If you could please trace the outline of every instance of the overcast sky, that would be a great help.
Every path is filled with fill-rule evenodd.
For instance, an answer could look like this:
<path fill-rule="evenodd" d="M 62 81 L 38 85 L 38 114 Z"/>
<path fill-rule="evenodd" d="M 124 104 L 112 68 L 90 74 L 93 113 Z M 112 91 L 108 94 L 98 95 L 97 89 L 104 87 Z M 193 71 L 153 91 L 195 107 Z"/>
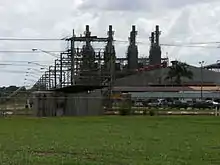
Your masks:
<path fill-rule="evenodd" d="M 140 56 L 148 56 L 149 46 L 148 37 L 158 23 L 162 31 L 161 38 L 161 43 L 168 44 L 178 43 L 220 41 L 220 22 L 219 18 L 220 12 L 220 0 L 126 0 L 35 0 L 0 0 L 0 38 L 10 37 L 25 38 L 61 38 L 70 36 L 73 28 L 78 35 L 83 33 L 86 24 L 90 24 L 92 34 L 105 37 L 109 23 L 113 25 L 116 40 L 127 40 L 130 31 L 133 24 L 137 26 L 138 34 L 138 41 L 142 42 L 139 46 Z M 213 63 L 220 58 L 220 49 L 210 48 L 162 47 L 164 57 L 167 51 L 169 58 L 177 59 L 197 66 L 199 61 L 203 60 L 207 63 Z M 54 41 L 48 42 L 28 42 L 0 41 L 0 50 L 25 50 L 29 51 L 33 48 L 37 48 L 45 50 L 51 50 L 55 51 L 64 50 L 66 43 Z M 16 62 L 16 66 L 4 66 L 0 65 L 0 85 L 24 85 L 25 73 L 11 73 L 14 71 L 21 72 L 26 72 L 28 68 L 37 66 L 22 63 L 22 67 Z M 37 60 L 49 64 L 53 62 L 54 58 L 46 54 L 38 53 L 21 54 L 3 53 L 1 51 L 0 56 L 1 63 L 5 65 L 5 61 L 20 60 L 30 61 Z M 125 52 L 127 48 L 127 43 L 116 43 L 117 56 L 125 56 Z M 219 45 L 208 45 L 217 47 Z"/>

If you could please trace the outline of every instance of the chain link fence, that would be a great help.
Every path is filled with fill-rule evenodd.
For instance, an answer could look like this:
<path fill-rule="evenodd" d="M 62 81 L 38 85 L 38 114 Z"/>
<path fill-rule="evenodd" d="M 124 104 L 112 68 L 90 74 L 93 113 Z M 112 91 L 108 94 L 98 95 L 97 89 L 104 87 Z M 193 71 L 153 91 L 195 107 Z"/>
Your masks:
<path fill-rule="evenodd" d="M 193 102 L 191 101 L 181 102 L 177 100 L 155 99 L 146 98 L 148 99 L 139 98 L 132 98 L 129 95 L 125 96 L 121 96 L 109 98 L 97 97 L 76 97 L 72 96 L 60 97 L 54 97 L 40 98 L 40 102 L 33 101 L 33 97 L 29 96 L 17 96 L 12 98 L 2 97 L 0 100 L 0 116 L 23 115 L 30 115 L 37 116 L 36 113 L 41 108 L 45 113 L 49 109 L 53 115 L 46 115 L 49 116 L 83 116 L 96 115 L 95 113 L 89 111 L 96 111 L 101 105 L 101 109 L 97 114 L 98 115 L 150 115 L 150 112 L 153 111 L 159 115 L 215 115 L 219 115 L 219 110 L 220 104 L 213 102 Z"/>

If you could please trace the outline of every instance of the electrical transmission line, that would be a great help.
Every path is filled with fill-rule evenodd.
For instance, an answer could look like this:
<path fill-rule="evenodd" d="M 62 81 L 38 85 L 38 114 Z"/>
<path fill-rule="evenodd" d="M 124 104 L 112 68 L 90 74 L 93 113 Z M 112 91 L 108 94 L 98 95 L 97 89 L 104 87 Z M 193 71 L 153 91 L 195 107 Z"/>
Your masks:
<path fill-rule="evenodd" d="M 179 45 L 183 46 L 192 45 L 203 45 L 216 44 L 220 44 L 220 41 L 214 41 L 210 42 L 190 42 L 186 43 L 188 42 L 182 43 L 178 42 L 170 43 L 163 43 L 160 45 L 174 45 L 179 46 Z M 124 40 L 114 40 L 114 42 L 119 43 L 127 43 L 130 41 Z M 137 41 L 137 44 L 149 44 L 149 45 L 151 44 L 147 41 Z"/>
<path fill-rule="evenodd" d="M 0 50 L 0 53 L 38 53 L 40 52 L 36 52 L 27 50 Z M 64 51 L 46 51 L 49 52 L 60 53 Z"/>
<path fill-rule="evenodd" d="M 161 46 L 170 47 L 181 47 L 194 48 L 198 48 L 213 49 L 219 49 L 220 47 L 218 46 L 207 46 L 193 45 L 185 45 L 171 44 L 161 44 Z"/>
<path fill-rule="evenodd" d="M 35 62 L 39 63 L 43 63 L 52 62 L 50 61 L 45 61 L 47 60 L 43 61 L 42 60 L 40 61 L 36 60 L 32 61 L 25 60 L 19 61 L 21 60 L 16 61 L 18 60 L 2 60 L 4 61 L 0 61 L 0 62 L 4 63 L 8 63 L 6 62 L 11 63 L 37 63 Z"/>
<path fill-rule="evenodd" d="M 1 38 L 0 36 L 0 41 L 66 41 L 66 37 L 64 38 L 19 38 L 11 37 L 13 38 L 7 37 L 3 37 Z M 195 45 L 210 44 L 220 44 L 220 41 L 211 41 L 209 42 L 194 42 L 182 43 L 179 44 L 183 45 Z M 126 40 L 116 40 L 118 39 L 114 40 L 114 42 L 128 43 L 130 41 Z M 143 44 L 151 44 L 145 41 L 140 41 L 136 43 Z M 174 46 L 178 46 L 180 45 L 172 44 L 163 44 L 161 45 L 166 45 L 166 46 L 170 45 Z"/>
<path fill-rule="evenodd" d="M 217 41 L 213 42 L 197 42 L 181 43 L 173 43 L 175 44 L 162 43 L 159 45 L 163 46 L 178 47 L 195 47 L 210 48 L 220 48 L 220 46 L 201 46 L 203 45 L 218 44 L 220 44 L 220 41 Z M 113 42 L 120 43 L 127 43 L 130 41 L 122 40 L 116 40 Z M 150 43 L 146 41 L 137 41 L 137 44 L 146 44 L 150 45 Z"/>
<path fill-rule="evenodd" d="M 6 73 L 4 72 L 9 73 L 14 73 L 12 74 L 21 73 L 27 73 L 27 71 L 23 71 L 13 70 L 6 70 L 0 69 L 0 74 L 1 72 Z"/>
<path fill-rule="evenodd" d="M 57 39 L 53 38 L 0 38 L 0 41 L 65 41 L 65 38 L 61 39 L 55 38 Z"/>
<path fill-rule="evenodd" d="M 0 66 L 18 66 L 25 67 L 30 66 L 34 66 L 34 64 L 27 64 L 29 63 L 25 64 L 23 64 L 19 63 L 21 64 L 17 63 L 0 63 Z"/>

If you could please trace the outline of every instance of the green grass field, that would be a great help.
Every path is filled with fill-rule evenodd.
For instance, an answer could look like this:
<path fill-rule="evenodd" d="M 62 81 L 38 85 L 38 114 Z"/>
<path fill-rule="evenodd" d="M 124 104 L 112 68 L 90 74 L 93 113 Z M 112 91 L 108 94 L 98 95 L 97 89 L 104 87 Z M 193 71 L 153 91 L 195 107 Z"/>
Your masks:
<path fill-rule="evenodd" d="M 203 117 L 193 116 L 183 117 L 179 116 L 155 117 L 131 117 L 109 116 L 107 117 L 61 118 L 36 119 L 38 118 L 5 118 L 0 119 L 0 164 L 3 165 L 62 165 L 71 165 L 75 164 L 80 165 L 92 164 L 96 165 L 100 164 L 113 165 L 140 165 L 144 164 L 151 165 L 220 165 L 220 117 Z"/>

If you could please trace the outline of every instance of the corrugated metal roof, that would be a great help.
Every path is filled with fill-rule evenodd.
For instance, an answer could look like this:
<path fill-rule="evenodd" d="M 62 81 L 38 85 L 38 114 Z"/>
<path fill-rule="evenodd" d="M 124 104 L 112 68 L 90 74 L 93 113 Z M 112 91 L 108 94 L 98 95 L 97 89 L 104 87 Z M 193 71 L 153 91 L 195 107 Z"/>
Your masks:
<path fill-rule="evenodd" d="M 201 87 L 197 86 L 179 87 L 169 87 L 171 86 L 167 87 L 139 87 L 141 86 L 137 87 L 122 86 L 118 87 L 114 87 L 113 90 L 113 91 L 126 92 L 170 92 L 187 91 L 200 91 L 201 89 Z M 203 91 L 220 91 L 220 86 L 205 86 L 204 88 L 203 86 Z"/>
<path fill-rule="evenodd" d="M 204 67 L 204 68 L 211 69 L 219 69 L 220 67 L 220 63 L 214 63 L 216 64 L 212 64 L 205 66 Z"/>
<path fill-rule="evenodd" d="M 77 93 L 90 91 L 103 88 L 107 86 L 96 86 L 80 85 L 72 85 L 74 86 L 69 86 L 53 90 L 55 91 L 67 93 Z"/>
<path fill-rule="evenodd" d="M 200 98 L 201 96 L 201 95 L 200 91 L 193 93 L 192 90 L 189 94 L 189 92 L 182 92 L 184 93 L 176 92 L 128 92 L 130 93 L 132 98 Z M 206 98 L 219 98 L 219 93 L 209 92 L 205 91 L 204 93 L 203 91 L 203 97 Z"/>
<path fill-rule="evenodd" d="M 220 86 L 205 86 L 203 87 L 202 88 L 202 90 L 205 91 L 219 91 L 220 90 Z M 201 90 L 201 88 L 202 87 L 197 86 L 190 86 L 191 89 L 196 91 Z"/>
<path fill-rule="evenodd" d="M 187 91 L 185 90 L 190 90 L 190 88 L 186 87 L 127 87 L 121 86 L 119 87 L 114 87 L 113 90 L 116 91 L 120 91 L 129 92 L 133 91 L 138 92 L 146 91 L 150 91 L 154 92 L 159 91 L 169 92 L 170 91 L 177 92 L 181 90 Z"/>

